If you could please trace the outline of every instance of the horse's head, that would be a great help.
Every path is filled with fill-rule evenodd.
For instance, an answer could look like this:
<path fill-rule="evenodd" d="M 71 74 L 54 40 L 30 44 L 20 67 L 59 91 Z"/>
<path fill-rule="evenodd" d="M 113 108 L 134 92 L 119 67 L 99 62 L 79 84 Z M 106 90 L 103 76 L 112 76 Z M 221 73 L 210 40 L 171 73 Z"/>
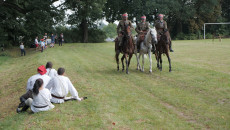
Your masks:
<path fill-rule="evenodd" d="M 154 26 L 154 28 L 150 28 L 150 32 L 152 40 L 154 43 L 157 43 L 157 32 L 155 28 Z"/>
<path fill-rule="evenodd" d="M 127 24 L 125 24 L 125 32 L 126 36 L 130 36 L 131 34 L 131 30 L 129 25 Z"/>
<path fill-rule="evenodd" d="M 168 38 L 166 34 L 165 33 L 165 32 L 161 34 L 160 41 L 164 42 L 164 43 L 168 44 Z"/>

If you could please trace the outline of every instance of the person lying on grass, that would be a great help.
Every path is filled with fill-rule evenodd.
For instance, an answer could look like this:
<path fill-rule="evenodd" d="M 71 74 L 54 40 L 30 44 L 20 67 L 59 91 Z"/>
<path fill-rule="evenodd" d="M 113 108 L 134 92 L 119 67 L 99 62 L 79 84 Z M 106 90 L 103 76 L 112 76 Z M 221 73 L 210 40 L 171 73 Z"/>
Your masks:
<path fill-rule="evenodd" d="M 44 88 L 44 84 L 42 79 L 40 78 L 36 80 L 32 91 L 33 100 L 32 98 L 28 98 L 25 102 L 26 105 L 20 110 L 17 112 L 23 112 L 25 111 L 30 107 L 33 112 L 35 113 L 43 111 L 47 111 L 54 108 L 55 107 L 50 101 L 51 97 L 52 99 L 50 91 L 46 88 Z"/>
<path fill-rule="evenodd" d="M 65 69 L 63 68 L 59 68 L 58 71 L 58 76 L 55 77 L 51 79 L 46 88 L 48 88 L 51 92 L 52 99 L 51 100 L 52 103 L 64 103 L 64 101 L 71 100 L 76 100 L 81 101 L 85 99 L 86 99 L 86 97 L 82 98 L 79 97 L 78 94 L 77 90 L 75 88 L 68 77 L 64 76 L 65 72 Z M 71 93 L 72 97 L 66 97 L 69 92 Z"/>
<path fill-rule="evenodd" d="M 47 75 L 46 76 L 46 72 L 47 72 L 45 67 L 44 66 L 45 65 L 40 66 L 37 68 L 38 74 L 34 75 L 28 79 L 27 86 L 26 90 L 28 91 L 20 97 L 20 103 L 17 109 L 16 109 L 18 113 L 18 110 L 25 105 L 25 101 L 29 98 L 32 98 L 32 91 L 35 81 L 40 78 L 42 79 L 44 83 L 44 87 L 48 84 L 51 78 Z"/>
<path fill-rule="evenodd" d="M 46 72 L 47 70 L 46 75 L 47 75 L 51 77 L 51 78 L 55 78 L 53 77 L 57 76 L 57 71 L 51 67 L 53 67 L 53 66 L 52 62 L 47 62 L 46 67 Z"/>

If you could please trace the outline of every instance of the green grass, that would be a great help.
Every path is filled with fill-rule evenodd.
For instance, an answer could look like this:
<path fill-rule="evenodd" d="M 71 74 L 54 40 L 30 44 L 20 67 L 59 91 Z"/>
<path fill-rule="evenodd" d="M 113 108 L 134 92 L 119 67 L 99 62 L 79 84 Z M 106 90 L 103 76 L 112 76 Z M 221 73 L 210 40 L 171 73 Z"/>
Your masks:
<path fill-rule="evenodd" d="M 123 72 L 117 72 L 114 56 L 114 43 L 86 44 L 66 44 L 62 47 L 56 47 L 45 51 L 44 53 L 32 52 L 24 57 L 0 57 L 0 100 L 1 104 L 0 109 L 0 129 L 39 129 L 43 128 L 50 129 L 230 129 L 230 39 L 224 39 L 222 43 L 218 42 L 211 43 L 211 40 L 183 41 L 173 41 L 173 47 L 175 52 L 171 53 L 172 65 L 172 72 L 168 73 L 168 63 L 165 55 L 163 59 L 163 71 L 161 72 L 156 69 L 156 61 L 153 59 L 153 74 L 148 74 L 149 64 L 147 58 L 145 65 L 145 72 L 136 71 L 136 58 L 133 56 L 130 67 L 130 74 L 128 75 Z M 36 73 L 36 69 L 39 65 L 46 64 L 47 61 L 52 61 L 55 69 L 62 67 L 66 68 L 66 73 L 78 91 L 80 96 L 86 96 L 89 98 L 82 102 L 71 101 L 64 104 L 55 104 L 55 108 L 51 111 L 32 114 L 28 113 L 17 114 L 15 110 L 19 102 L 19 97 L 25 93 L 27 79 L 31 76 Z M 16 53 L 13 49 L 12 53 Z"/>

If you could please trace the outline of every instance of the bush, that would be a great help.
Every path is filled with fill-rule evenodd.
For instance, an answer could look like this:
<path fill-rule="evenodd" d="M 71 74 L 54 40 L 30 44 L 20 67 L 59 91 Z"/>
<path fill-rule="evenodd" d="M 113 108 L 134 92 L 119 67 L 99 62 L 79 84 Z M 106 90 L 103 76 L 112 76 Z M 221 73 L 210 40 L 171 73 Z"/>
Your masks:
<path fill-rule="evenodd" d="M 105 38 L 106 40 L 106 36 L 105 32 L 99 29 L 97 29 L 91 28 L 90 30 L 89 28 L 89 33 L 88 42 L 97 43 L 104 42 Z"/>
<path fill-rule="evenodd" d="M 214 36 L 210 33 L 208 33 L 205 35 L 206 39 L 212 39 L 213 37 Z"/>

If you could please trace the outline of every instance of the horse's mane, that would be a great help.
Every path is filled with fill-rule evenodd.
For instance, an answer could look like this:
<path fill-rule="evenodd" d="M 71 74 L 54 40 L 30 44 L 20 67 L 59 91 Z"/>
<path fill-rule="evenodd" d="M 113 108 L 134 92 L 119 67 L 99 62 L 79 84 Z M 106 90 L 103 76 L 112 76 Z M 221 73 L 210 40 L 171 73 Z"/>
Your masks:
<path fill-rule="evenodd" d="M 152 30 L 155 30 L 155 26 L 154 28 L 149 28 L 149 30 L 146 35 L 145 38 L 144 43 L 146 47 L 147 45 L 147 43 L 151 42 L 151 36 L 150 35 L 152 34 L 150 34 Z"/>

